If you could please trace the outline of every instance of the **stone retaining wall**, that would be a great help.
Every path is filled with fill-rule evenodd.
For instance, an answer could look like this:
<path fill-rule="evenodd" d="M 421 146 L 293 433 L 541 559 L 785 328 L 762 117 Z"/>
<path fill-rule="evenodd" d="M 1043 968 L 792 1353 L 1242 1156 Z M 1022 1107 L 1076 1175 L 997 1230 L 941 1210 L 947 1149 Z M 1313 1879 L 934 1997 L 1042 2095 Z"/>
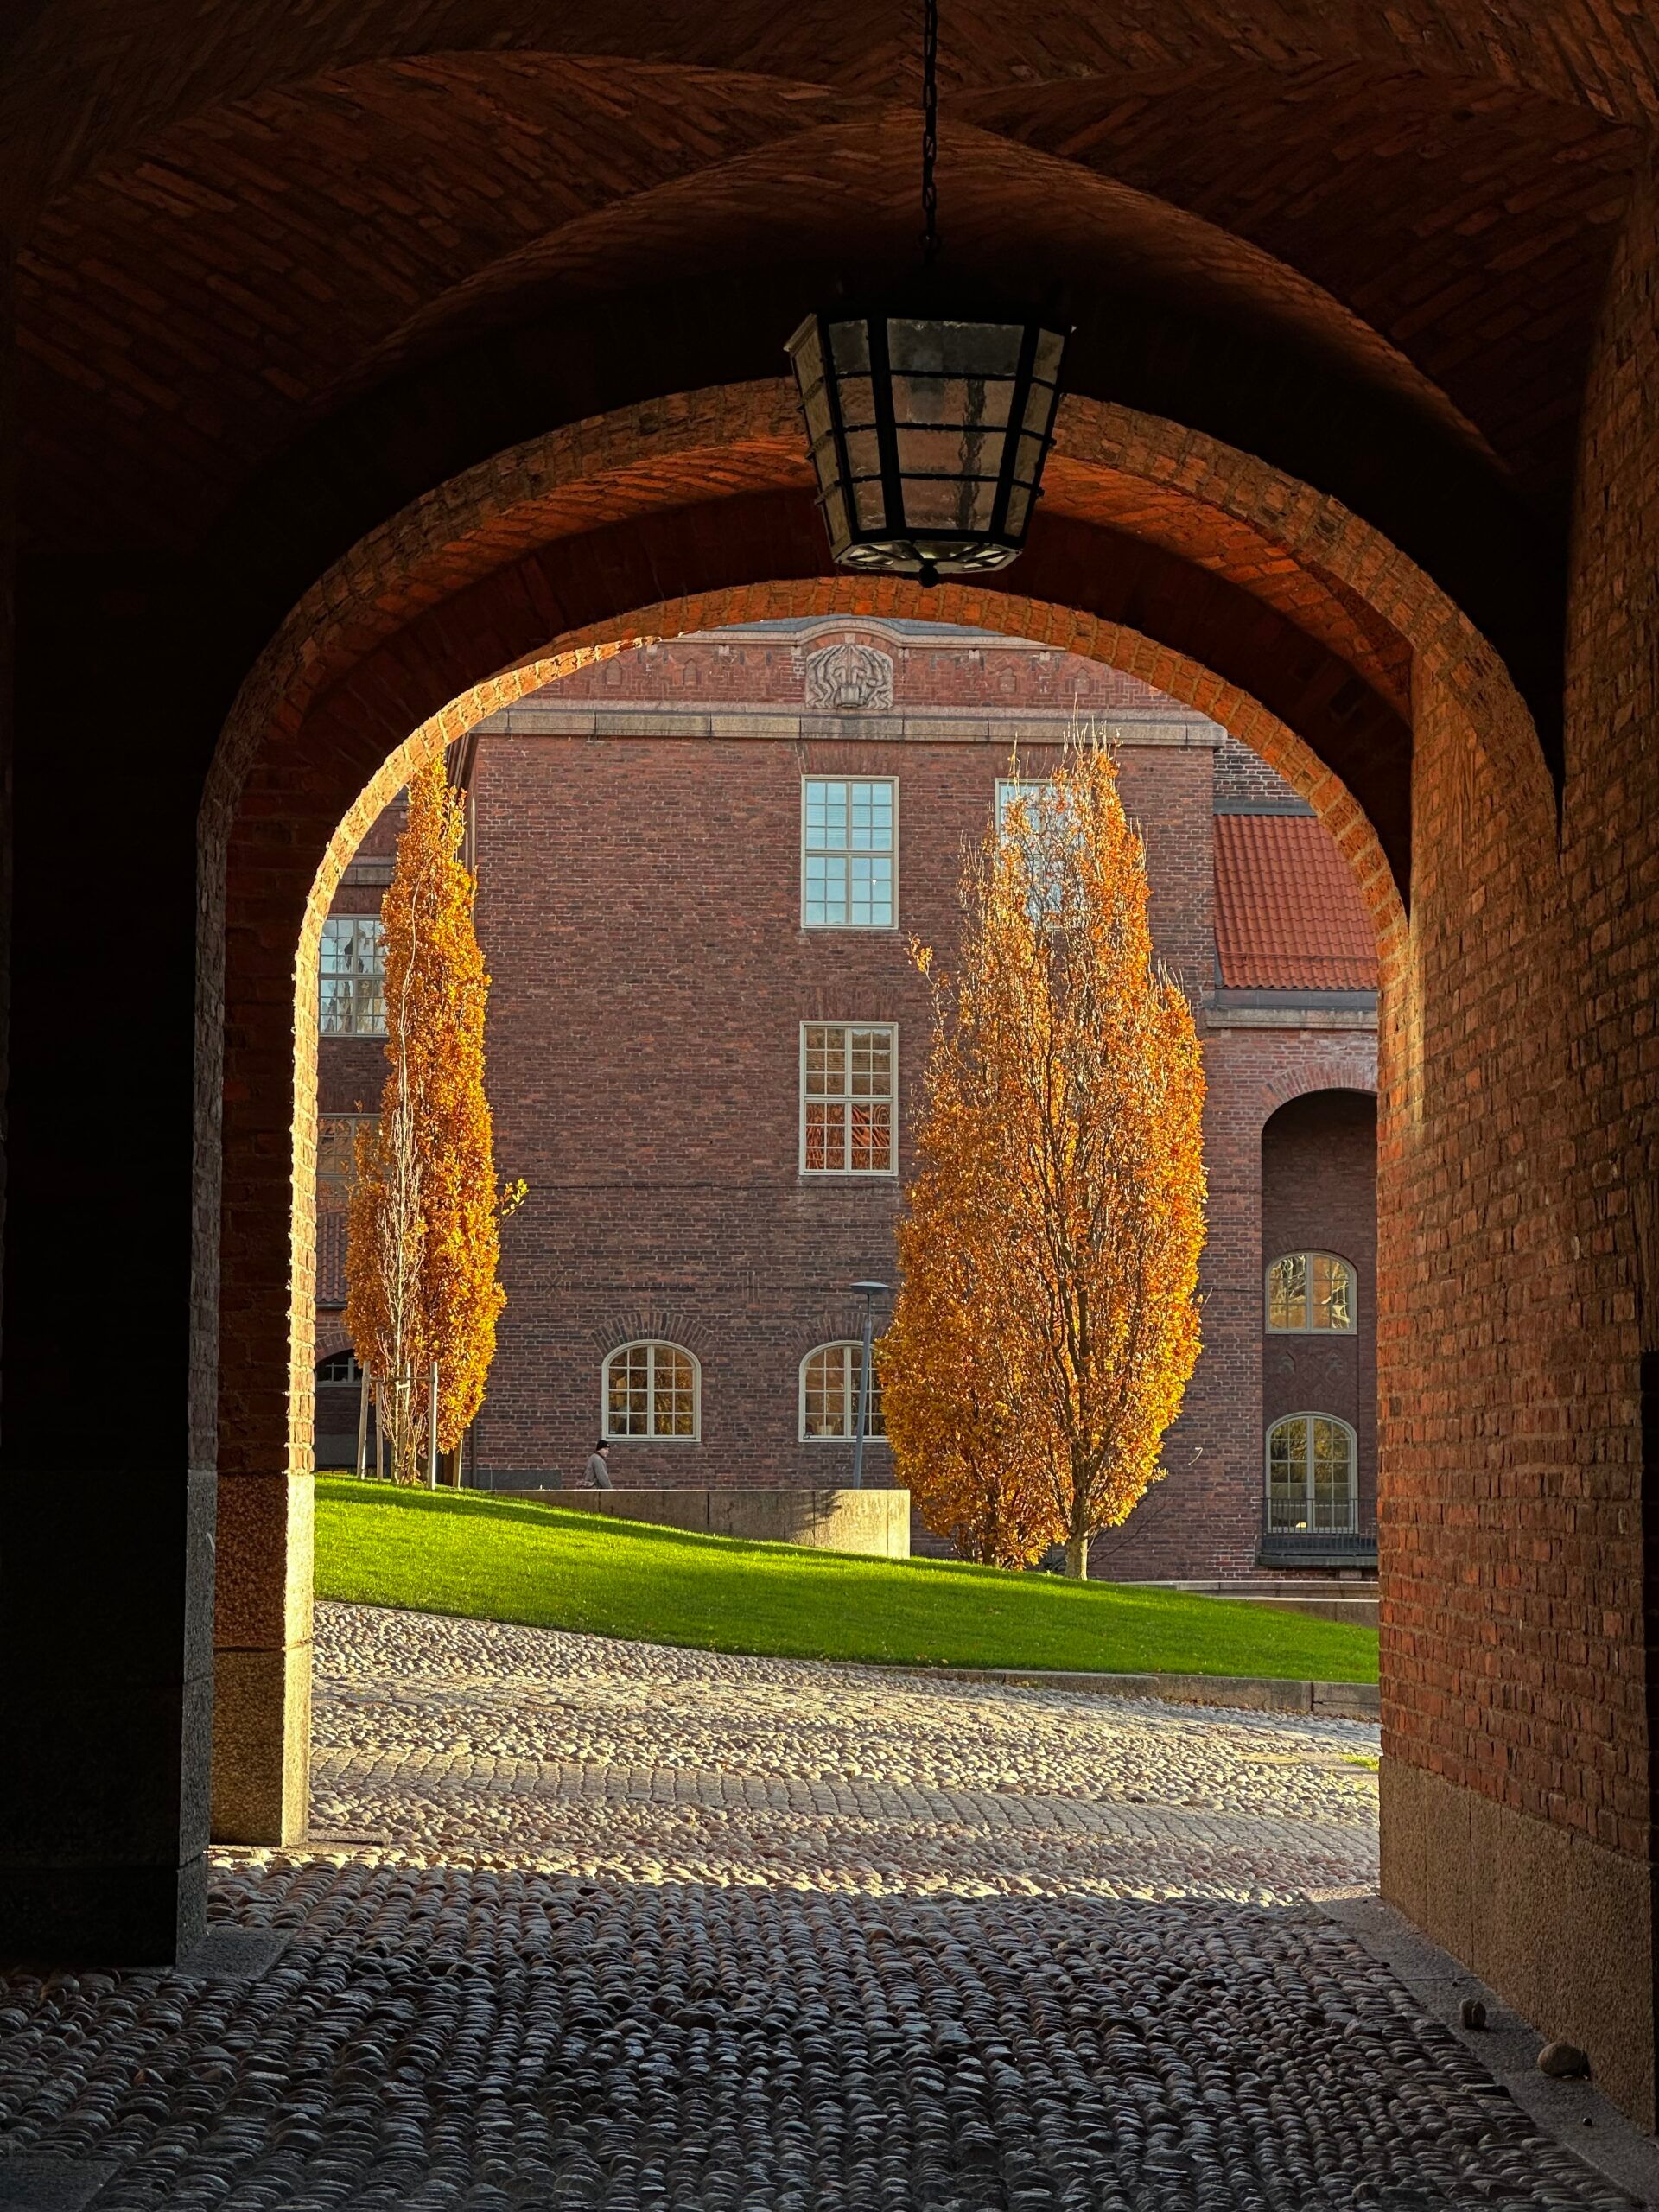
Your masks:
<path fill-rule="evenodd" d="M 497 1491 L 494 1495 L 721 1536 L 798 1545 L 894 1560 L 910 1557 L 910 1494 L 907 1490 L 777 1487 L 753 1489 L 688 1487 L 651 1489 Z"/>

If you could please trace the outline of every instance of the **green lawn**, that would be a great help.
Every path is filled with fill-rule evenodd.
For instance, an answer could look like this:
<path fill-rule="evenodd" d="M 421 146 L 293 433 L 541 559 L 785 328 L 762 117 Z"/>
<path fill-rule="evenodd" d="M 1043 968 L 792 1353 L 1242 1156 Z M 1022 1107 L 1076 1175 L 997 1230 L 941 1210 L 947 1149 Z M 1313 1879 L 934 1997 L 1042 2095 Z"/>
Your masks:
<path fill-rule="evenodd" d="M 1253 1606 L 1125 1585 L 1078 1584 L 946 1561 L 890 1562 L 791 1547 L 710 1537 L 475 1494 L 431 1493 L 325 1476 L 317 1480 L 317 1585 L 320 1596 L 384 1606 L 530 1624 L 679 1646 L 760 1655 L 977 1666 L 1252 1675 L 1357 1681 L 1377 1678 L 1376 1632 Z"/>

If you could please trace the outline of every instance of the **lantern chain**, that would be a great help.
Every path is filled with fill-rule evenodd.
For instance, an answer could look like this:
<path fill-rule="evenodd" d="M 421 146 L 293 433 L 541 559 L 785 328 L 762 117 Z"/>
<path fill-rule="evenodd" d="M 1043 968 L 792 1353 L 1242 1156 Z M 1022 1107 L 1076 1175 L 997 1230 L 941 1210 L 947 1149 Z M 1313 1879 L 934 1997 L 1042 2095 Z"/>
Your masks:
<path fill-rule="evenodd" d="M 924 266 L 931 266 L 940 248 L 938 223 L 938 194 L 935 174 L 938 149 L 938 98 L 937 69 L 938 35 L 938 0 L 923 0 L 923 63 L 922 200 L 925 225 L 922 238 Z"/>

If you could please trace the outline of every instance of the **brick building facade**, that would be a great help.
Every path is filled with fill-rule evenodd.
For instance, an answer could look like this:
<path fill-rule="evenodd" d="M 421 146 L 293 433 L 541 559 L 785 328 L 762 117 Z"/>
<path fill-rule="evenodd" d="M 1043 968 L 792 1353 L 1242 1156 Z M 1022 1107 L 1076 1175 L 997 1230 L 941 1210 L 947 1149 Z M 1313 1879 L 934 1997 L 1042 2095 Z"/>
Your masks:
<path fill-rule="evenodd" d="M 950 947 L 963 845 L 981 834 L 1007 779 L 1041 777 L 1077 716 L 1111 731 L 1126 804 L 1147 836 L 1154 944 L 1195 1002 L 1205 1036 L 1211 1228 L 1203 1269 L 1206 1346 L 1165 1455 L 1168 1477 L 1096 1551 L 1096 1573 L 1143 1577 L 1239 1575 L 1273 1564 L 1355 1563 L 1375 1557 L 1375 947 L 1345 864 L 1304 801 L 1212 722 L 1110 667 L 1007 638 L 906 623 L 760 623 L 633 650 L 550 686 L 483 723 L 457 770 L 469 784 L 481 934 L 491 973 L 490 1080 L 500 1171 L 529 1181 L 531 1199 L 503 1231 L 507 1303 L 486 1402 L 467 1444 L 467 1479 L 490 1487 L 575 1481 L 603 1423 L 620 1483 L 844 1480 L 861 1278 L 887 1280 L 929 1014 L 909 941 Z M 356 1109 L 375 1104 L 383 1075 L 372 982 L 356 976 L 399 827 L 395 807 L 369 833 L 335 899 L 325 944 L 318 1423 L 320 1464 L 353 1457 L 359 1397 L 343 1349 L 343 1172 Z M 851 1160 L 836 1091 L 859 1054 L 890 1134 Z M 651 1384 L 677 1383 L 670 1435 L 652 1435 Z M 1264 1467 L 1277 1423 L 1280 1497 L 1264 1532 Z M 866 1479 L 888 1479 L 886 1446 L 875 1441 Z M 1262 1284 L 1281 1262 L 1276 1328 Z"/>

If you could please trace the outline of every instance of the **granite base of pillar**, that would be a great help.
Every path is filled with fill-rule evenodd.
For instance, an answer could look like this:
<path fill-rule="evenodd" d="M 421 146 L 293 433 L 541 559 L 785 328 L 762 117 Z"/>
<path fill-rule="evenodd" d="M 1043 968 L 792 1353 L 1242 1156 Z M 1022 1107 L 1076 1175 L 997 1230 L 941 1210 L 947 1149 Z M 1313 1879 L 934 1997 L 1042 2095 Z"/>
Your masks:
<path fill-rule="evenodd" d="M 211 1834 L 224 1842 L 287 1846 L 304 1841 L 308 1817 L 314 1566 L 315 1484 L 312 1475 L 242 1471 L 219 1478 L 214 1624 L 215 1681 Z"/>
<path fill-rule="evenodd" d="M 1656 2128 L 1655 1868 L 1513 1809 L 1392 1757 L 1381 1765 L 1382 1895 L 1523 2015 L 1544 2037 L 1575 2044 L 1588 2054 L 1596 2086 L 1641 2127 Z"/>
<path fill-rule="evenodd" d="M 312 1647 L 308 1641 L 276 1650 L 221 1650 L 216 1655 L 211 1832 L 216 1842 L 289 1847 L 304 1842 L 308 1824 Z"/>

